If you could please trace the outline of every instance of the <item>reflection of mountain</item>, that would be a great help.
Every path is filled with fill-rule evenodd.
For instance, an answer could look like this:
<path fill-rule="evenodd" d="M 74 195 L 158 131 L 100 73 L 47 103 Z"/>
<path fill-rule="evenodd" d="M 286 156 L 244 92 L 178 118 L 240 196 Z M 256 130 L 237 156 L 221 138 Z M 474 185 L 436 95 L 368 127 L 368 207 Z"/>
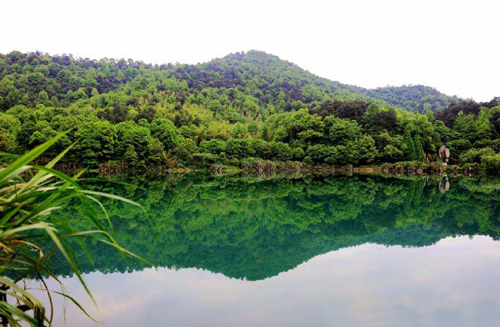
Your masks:
<path fill-rule="evenodd" d="M 475 234 L 498 235 L 500 230 L 499 184 L 464 179 L 451 181 L 451 190 L 445 194 L 440 193 L 436 182 L 422 179 L 409 180 L 374 177 L 330 177 L 325 179 L 287 180 L 203 179 L 199 178 L 184 178 L 172 185 L 168 182 L 128 181 L 143 187 L 102 185 L 101 188 L 133 199 L 142 203 L 146 209 L 146 213 L 134 207 L 114 202 L 108 203 L 119 243 L 157 266 L 202 268 L 231 277 L 258 280 L 273 276 L 293 268 L 319 254 L 369 242 L 387 245 L 420 246 L 430 245 L 449 235 Z M 104 272 L 125 271 L 144 268 L 143 264 L 135 260 L 124 260 L 112 249 L 99 243 L 86 242 L 95 262 L 94 268 L 81 252 L 82 271 L 98 270 Z M 53 259 L 57 274 L 67 274 L 69 270 L 58 266 L 59 257 Z M 61 215 L 78 215 L 77 206 Z"/>

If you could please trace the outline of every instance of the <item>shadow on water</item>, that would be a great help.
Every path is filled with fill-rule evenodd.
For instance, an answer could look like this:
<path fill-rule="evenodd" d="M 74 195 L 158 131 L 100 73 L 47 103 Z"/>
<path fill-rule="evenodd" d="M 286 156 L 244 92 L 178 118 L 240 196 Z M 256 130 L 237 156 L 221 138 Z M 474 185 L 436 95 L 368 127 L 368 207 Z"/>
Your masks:
<path fill-rule="evenodd" d="M 251 280 L 261 280 L 291 269 L 320 254 L 366 243 L 418 247 L 431 245 L 446 237 L 462 235 L 488 235 L 497 240 L 500 233 L 500 182 L 483 179 L 436 177 L 395 178 L 356 175 L 352 177 L 336 176 L 321 178 L 309 177 L 296 179 L 217 178 L 205 176 L 187 176 L 175 181 L 144 179 L 127 180 L 128 185 L 119 185 L 107 182 L 94 184 L 93 188 L 123 196 L 139 202 L 146 208 L 146 212 L 126 204 L 109 200 L 106 204 L 113 222 L 118 242 L 129 250 L 140 255 L 157 267 L 181 268 L 194 267 L 220 273 L 232 278 Z M 93 264 L 88 260 L 83 250 L 78 254 L 82 272 L 100 271 L 106 273 L 142 270 L 147 266 L 136 260 L 124 260 L 116 251 L 99 243 L 88 243 L 86 245 L 94 260 Z M 65 217 L 73 217 L 72 224 L 85 224 L 85 219 L 80 218 L 78 209 L 70 207 L 58 213 Z M 62 257 L 54 257 L 51 263 L 57 275 L 70 275 L 70 269 L 64 265 Z"/>

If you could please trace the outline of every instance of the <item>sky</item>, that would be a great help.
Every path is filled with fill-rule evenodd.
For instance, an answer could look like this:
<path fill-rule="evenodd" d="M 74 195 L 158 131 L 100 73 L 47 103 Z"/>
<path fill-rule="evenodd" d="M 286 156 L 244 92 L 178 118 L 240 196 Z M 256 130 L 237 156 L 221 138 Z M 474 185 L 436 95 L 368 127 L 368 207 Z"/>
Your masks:
<path fill-rule="evenodd" d="M 92 324 L 77 307 L 69 303 L 66 311 L 67 323 L 63 319 L 61 297 L 54 295 L 55 314 L 54 327 L 89 327 L 181 326 L 198 327 L 214 326 L 223 327 L 327 326 L 360 327 L 459 326 L 498 326 L 500 302 L 498 276 L 500 269 L 500 243 L 486 236 L 476 236 L 472 239 L 463 236 L 444 239 L 433 246 L 416 248 L 368 244 L 342 249 L 317 256 L 293 269 L 281 273 L 276 276 L 257 281 L 249 281 L 226 277 L 222 274 L 194 268 L 182 269 L 153 268 L 125 273 L 94 272 L 83 275 L 101 310 L 102 316 L 97 315 L 93 305 L 75 277 L 61 279 L 69 293 L 97 318 L 104 321 L 103 325 Z M 49 288 L 58 289 L 57 283 L 49 279 Z M 42 293 L 41 298 L 48 302 Z"/>
<path fill-rule="evenodd" d="M 0 54 L 18 50 L 23 52 L 40 51 L 52 54 L 72 54 L 77 57 L 100 58 L 130 58 L 151 63 L 192 63 L 204 62 L 237 51 L 261 50 L 291 61 L 317 75 L 341 82 L 370 88 L 389 85 L 422 84 L 434 87 L 446 94 L 488 102 L 495 96 L 500 96 L 500 23 L 498 19 L 500 11 L 500 0 L 428 0 L 408 1 L 396 0 L 292 1 L 254 0 L 250 1 L 196 0 L 163 1 L 91 0 L 82 1 L 68 0 L 7 0 L 1 4 L 0 35 Z"/>

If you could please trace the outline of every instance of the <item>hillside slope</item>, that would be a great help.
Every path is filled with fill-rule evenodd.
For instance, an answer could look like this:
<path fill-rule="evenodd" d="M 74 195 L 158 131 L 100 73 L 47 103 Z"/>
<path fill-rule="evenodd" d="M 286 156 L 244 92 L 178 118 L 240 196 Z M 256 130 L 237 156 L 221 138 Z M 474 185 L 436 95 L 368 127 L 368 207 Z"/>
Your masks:
<path fill-rule="evenodd" d="M 410 111 L 422 112 L 445 107 L 459 99 L 442 94 L 433 88 L 418 85 L 414 86 L 388 87 L 373 89 L 367 89 L 344 84 L 319 77 L 291 63 L 269 54 L 258 51 L 236 53 L 198 65 L 153 65 L 131 60 L 103 59 L 99 61 L 72 57 L 67 55 L 53 56 L 37 52 L 25 54 L 15 51 L 5 55 L 0 54 L 0 108 L 6 109 L 18 104 L 30 106 L 57 99 L 57 105 L 68 105 L 83 98 L 91 97 L 93 89 L 100 94 L 116 90 L 123 90 L 128 86 L 147 93 L 174 89 L 179 86 L 165 82 L 165 78 L 175 77 L 179 82 L 186 82 L 191 91 L 222 92 L 227 89 L 236 90 L 258 99 L 259 104 L 271 105 L 285 111 L 307 107 L 313 108 L 328 99 L 352 100 L 373 98 L 382 100 Z"/>
<path fill-rule="evenodd" d="M 299 101 L 305 104 L 310 104 L 323 101 L 330 98 L 338 98 L 346 100 L 373 98 L 383 100 L 390 104 L 398 106 L 410 111 L 423 112 L 445 107 L 450 104 L 459 101 L 457 97 L 448 96 L 428 86 L 414 85 L 368 89 L 349 85 L 319 77 L 305 70 L 294 64 L 267 53 L 258 51 L 251 51 L 231 54 L 219 59 L 215 59 L 207 63 L 194 66 L 186 65 L 175 70 L 176 77 L 188 81 L 189 86 L 201 89 L 205 87 L 226 88 L 237 88 L 242 91 L 248 92 L 260 99 L 265 103 L 272 103 L 278 105 L 284 100 L 285 110 L 299 106 L 301 104 L 292 102 Z"/>

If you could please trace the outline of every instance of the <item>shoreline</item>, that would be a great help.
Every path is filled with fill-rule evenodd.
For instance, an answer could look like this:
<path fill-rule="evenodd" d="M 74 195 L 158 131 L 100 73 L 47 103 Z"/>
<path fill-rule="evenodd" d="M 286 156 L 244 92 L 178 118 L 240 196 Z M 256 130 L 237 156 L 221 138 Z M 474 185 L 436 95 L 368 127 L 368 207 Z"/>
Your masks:
<path fill-rule="evenodd" d="M 124 162 L 117 164 L 116 162 L 101 164 L 98 168 L 88 170 L 103 176 L 126 175 L 132 176 L 145 174 L 164 175 L 176 174 L 177 175 L 196 173 L 215 175 L 225 175 L 229 176 L 238 174 L 259 176 L 286 175 L 350 175 L 355 174 L 378 175 L 413 176 L 442 175 L 448 175 L 446 174 L 471 176 L 476 175 L 494 175 L 483 169 L 478 165 L 461 166 L 457 165 L 443 165 L 439 163 L 400 162 L 398 163 L 385 163 L 377 165 L 362 165 L 358 166 L 350 165 L 339 166 L 324 164 L 310 164 L 296 161 L 292 162 L 268 161 L 258 161 L 250 163 L 241 162 L 239 166 L 232 164 L 221 164 L 198 168 L 184 167 L 165 167 L 161 166 L 147 167 L 129 167 Z"/>
<path fill-rule="evenodd" d="M 409 176 L 444 175 L 448 174 L 473 176 L 479 175 L 495 176 L 499 173 L 489 171 L 477 164 L 462 166 L 457 164 L 443 165 L 438 162 L 427 163 L 419 162 L 408 162 L 386 163 L 370 165 L 345 165 L 313 164 L 297 161 L 277 161 L 253 160 L 249 161 L 231 162 L 223 164 L 216 164 L 204 167 L 182 166 L 171 167 L 163 165 L 159 165 L 132 167 L 121 161 L 113 161 L 99 164 L 96 168 L 86 169 L 77 164 L 70 162 L 56 164 L 56 168 L 66 173 L 80 172 L 85 169 L 89 172 L 101 176 L 122 176 L 126 175 L 135 176 L 147 174 L 156 175 L 178 175 L 196 173 L 215 175 L 235 175 L 239 174 L 250 175 L 333 175 L 337 174 L 344 175 L 360 174 L 375 175 L 386 175 Z M 38 165 L 44 165 L 44 162 L 37 162 Z"/>

